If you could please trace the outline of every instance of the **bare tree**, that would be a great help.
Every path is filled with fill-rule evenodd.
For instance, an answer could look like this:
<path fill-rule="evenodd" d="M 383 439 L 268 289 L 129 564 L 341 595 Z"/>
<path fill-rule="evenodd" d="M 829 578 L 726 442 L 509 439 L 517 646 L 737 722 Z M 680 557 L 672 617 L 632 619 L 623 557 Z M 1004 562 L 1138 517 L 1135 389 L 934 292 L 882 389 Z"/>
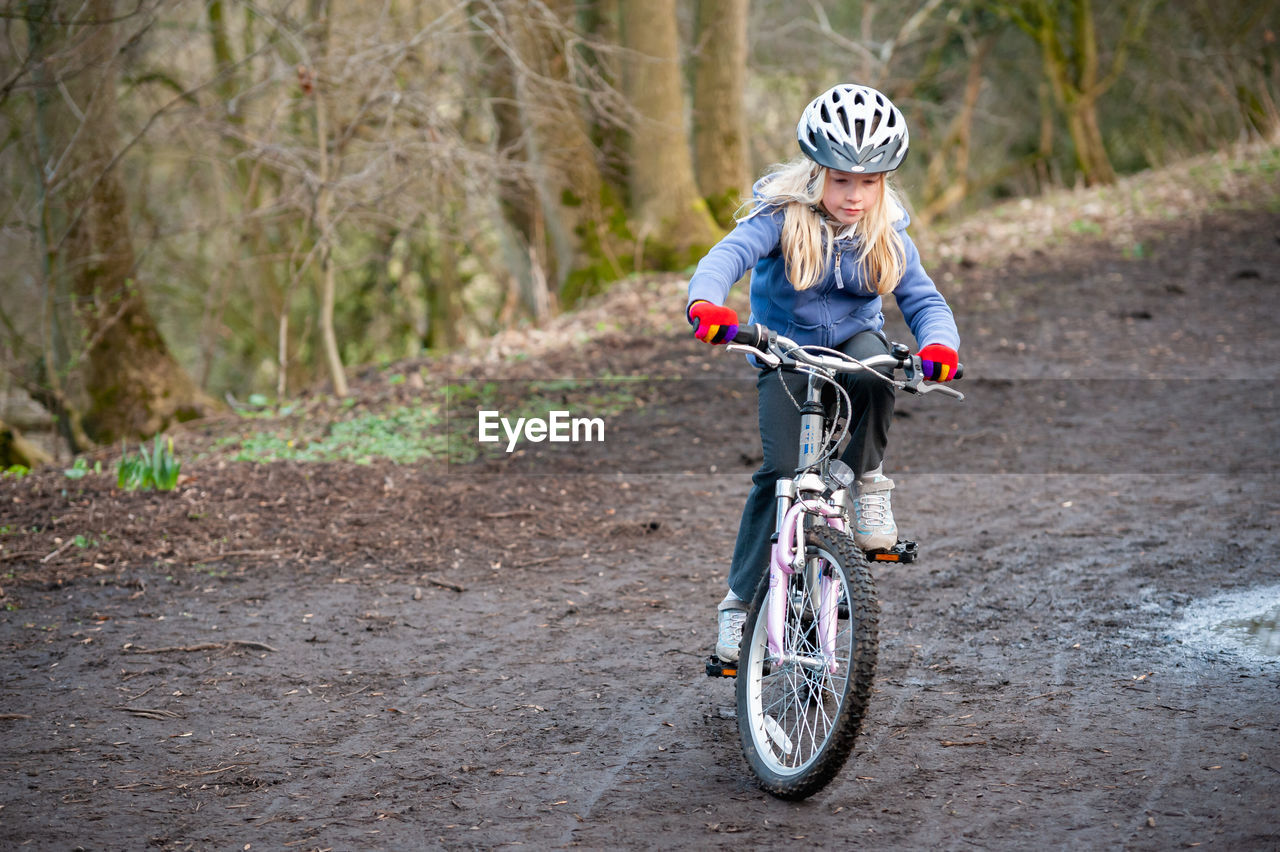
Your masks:
<path fill-rule="evenodd" d="M 1034 39 L 1039 48 L 1045 77 L 1049 82 L 1056 103 L 1063 112 L 1074 146 L 1078 166 L 1087 183 L 1113 183 L 1115 172 L 1109 157 L 1098 117 L 1098 101 L 1120 78 L 1132 47 L 1146 28 L 1155 0 L 1138 0 L 1127 5 L 1127 12 L 1111 54 L 1109 66 L 1104 72 L 1099 57 L 1099 40 L 1092 0 L 1021 0 L 1005 7 L 1006 12 L 1017 25 Z"/>
<path fill-rule="evenodd" d="M 50 218 L 66 225 L 52 236 L 48 249 L 57 261 L 49 266 L 53 276 L 66 275 L 74 301 L 74 314 L 84 335 L 77 348 L 82 352 L 85 392 L 83 423 L 88 437 L 98 443 L 155 433 L 175 420 L 189 419 L 211 411 L 214 406 L 172 356 L 153 319 L 138 281 L 126 191 L 120 165 L 123 152 L 117 125 L 117 83 L 124 40 L 121 21 L 131 19 L 111 0 L 91 0 L 72 14 L 59 5 L 42 6 L 31 27 L 44 27 L 50 20 L 65 40 L 60 51 L 45 56 L 54 83 L 63 94 L 62 106 L 77 118 L 54 122 L 56 136 L 51 140 L 57 161 L 41 165 L 50 172 L 47 189 L 55 215 Z"/>
<path fill-rule="evenodd" d="M 693 101 L 693 129 L 696 172 L 699 188 L 717 222 L 723 227 L 731 226 L 734 213 L 749 182 L 745 109 L 747 68 L 748 0 L 699 0 L 697 8 Z"/>
<path fill-rule="evenodd" d="M 927 178 L 924 193 L 925 202 L 917 217 L 922 224 L 927 224 L 935 218 L 961 203 L 970 192 L 970 156 L 972 148 L 973 126 L 979 98 L 985 82 L 984 75 L 985 64 L 997 38 L 997 34 L 988 32 L 976 39 L 968 39 L 966 43 L 969 60 L 960 107 L 949 122 L 942 137 L 928 154 Z"/>
<path fill-rule="evenodd" d="M 498 49 L 490 82 L 495 88 L 495 109 L 508 149 L 518 153 L 524 169 L 518 176 L 527 187 L 522 199 L 510 198 L 508 203 L 530 248 L 532 265 L 547 270 L 534 278 L 552 281 L 556 293 L 572 301 L 580 292 L 598 289 L 602 280 L 616 279 L 625 273 L 616 262 L 617 236 L 609 227 L 617 202 L 605 185 L 587 118 L 587 101 L 611 93 L 606 84 L 586 73 L 578 47 L 585 39 L 574 26 L 572 0 L 547 0 L 535 4 L 510 0 L 490 0 L 481 4 L 478 16 Z M 504 104 L 504 92 L 516 109 Z"/>
<path fill-rule="evenodd" d="M 630 177 L 631 203 L 641 256 L 647 251 L 651 262 L 676 267 L 700 254 L 716 237 L 717 229 L 695 182 L 689 138 L 685 121 L 685 103 L 680 73 L 675 0 L 659 0 L 655 2 L 622 4 L 622 39 L 627 51 L 624 64 L 624 92 L 637 114 L 630 136 Z"/>

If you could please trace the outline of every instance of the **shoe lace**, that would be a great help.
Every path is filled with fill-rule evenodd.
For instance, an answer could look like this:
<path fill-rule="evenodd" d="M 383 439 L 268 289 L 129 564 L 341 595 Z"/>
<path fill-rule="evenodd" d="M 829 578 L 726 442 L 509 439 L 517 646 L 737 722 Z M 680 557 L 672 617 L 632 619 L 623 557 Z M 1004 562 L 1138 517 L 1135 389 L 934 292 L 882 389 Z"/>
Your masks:
<path fill-rule="evenodd" d="M 860 495 L 858 499 L 858 517 L 861 524 L 865 526 L 887 526 L 890 509 L 888 492 L 874 492 Z"/>
<path fill-rule="evenodd" d="M 747 613 L 739 610 L 727 610 L 721 622 L 720 629 L 720 634 L 721 638 L 726 640 L 731 639 L 740 638 L 746 619 Z"/>

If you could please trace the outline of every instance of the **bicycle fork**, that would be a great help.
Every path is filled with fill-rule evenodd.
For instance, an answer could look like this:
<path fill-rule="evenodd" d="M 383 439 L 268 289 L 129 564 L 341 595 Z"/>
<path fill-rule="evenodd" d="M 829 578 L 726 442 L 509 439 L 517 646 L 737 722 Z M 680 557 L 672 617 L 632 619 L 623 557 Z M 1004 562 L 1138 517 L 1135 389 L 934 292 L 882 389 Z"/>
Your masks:
<path fill-rule="evenodd" d="M 848 492 L 839 491 L 832 502 L 816 499 L 796 500 L 798 491 L 795 480 L 783 479 L 778 481 L 776 489 L 778 535 L 771 552 L 769 593 L 766 612 L 766 633 L 770 657 L 782 664 L 791 663 L 807 668 L 835 673 L 838 667 L 834 652 L 834 640 L 837 623 L 838 579 L 828 575 L 821 560 L 807 560 L 804 517 L 811 516 L 818 517 L 838 531 L 845 530 L 842 504 Z M 787 609 L 792 603 L 787 590 L 790 575 L 803 570 L 806 588 L 818 590 L 817 628 L 821 658 L 792 653 L 786 648 L 784 639 Z"/>

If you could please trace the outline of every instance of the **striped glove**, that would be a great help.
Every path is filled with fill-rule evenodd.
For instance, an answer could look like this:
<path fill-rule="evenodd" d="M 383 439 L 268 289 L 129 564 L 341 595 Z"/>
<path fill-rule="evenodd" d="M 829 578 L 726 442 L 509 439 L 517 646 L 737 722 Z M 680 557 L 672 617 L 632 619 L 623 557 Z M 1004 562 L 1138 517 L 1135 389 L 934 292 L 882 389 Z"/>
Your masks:
<path fill-rule="evenodd" d="M 954 378 L 958 364 L 958 352 L 944 345 L 935 343 L 925 346 L 918 354 L 921 359 L 923 372 L 926 378 L 939 382 L 946 382 Z"/>
<path fill-rule="evenodd" d="M 697 300 L 688 307 L 687 318 L 694 327 L 694 334 L 698 339 L 711 344 L 722 344 L 730 342 L 737 333 L 739 325 L 738 316 L 734 310 L 725 306 L 716 305 L 706 300 Z"/>

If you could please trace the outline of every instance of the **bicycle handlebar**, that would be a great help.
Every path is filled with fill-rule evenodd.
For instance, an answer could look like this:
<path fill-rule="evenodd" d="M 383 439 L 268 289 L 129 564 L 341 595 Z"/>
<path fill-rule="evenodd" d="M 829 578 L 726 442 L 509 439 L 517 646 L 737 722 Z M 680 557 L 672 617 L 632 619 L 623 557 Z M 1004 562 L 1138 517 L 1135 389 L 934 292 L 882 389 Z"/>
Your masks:
<path fill-rule="evenodd" d="M 896 387 L 908 392 L 920 394 L 936 391 L 963 400 L 964 394 L 943 384 L 924 384 L 920 357 L 911 354 L 909 349 L 901 344 L 892 344 L 893 354 L 878 355 L 859 360 L 834 350 L 823 349 L 831 354 L 818 354 L 760 324 L 741 325 L 728 348 L 733 351 L 749 351 L 771 367 L 793 369 L 801 365 L 832 373 L 850 373 L 868 370 L 883 377 Z M 874 369 L 883 366 L 903 370 L 907 378 L 901 381 L 886 377 Z M 963 365 L 958 365 L 955 380 L 963 377 Z"/>

